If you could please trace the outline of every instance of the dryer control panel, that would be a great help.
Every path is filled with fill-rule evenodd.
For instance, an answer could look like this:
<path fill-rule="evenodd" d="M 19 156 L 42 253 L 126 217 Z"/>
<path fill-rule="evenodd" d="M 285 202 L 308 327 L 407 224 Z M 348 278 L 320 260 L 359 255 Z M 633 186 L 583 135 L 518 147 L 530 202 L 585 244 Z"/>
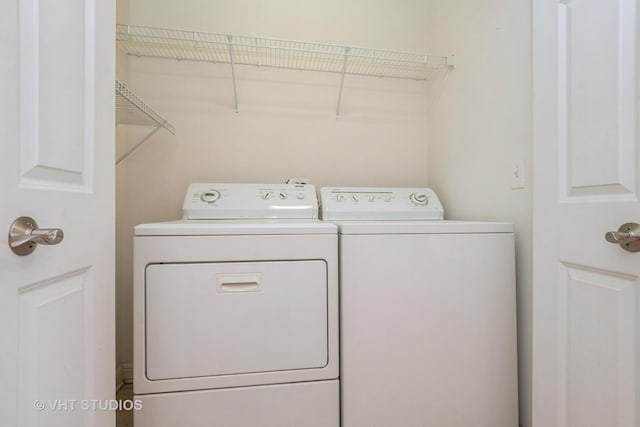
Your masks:
<path fill-rule="evenodd" d="M 322 220 L 444 220 L 444 210 L 435 192 L 428 188 L 401 188 L 325 187 L 320 190 Z"/>
<path fill-rule="evenodd" d="M 318 219 L 318 205 L 315 186 L 306 184 L 241 184 L 219 183 L 193 183 L 188 188 L 183 205 L 183 219 Z"/>

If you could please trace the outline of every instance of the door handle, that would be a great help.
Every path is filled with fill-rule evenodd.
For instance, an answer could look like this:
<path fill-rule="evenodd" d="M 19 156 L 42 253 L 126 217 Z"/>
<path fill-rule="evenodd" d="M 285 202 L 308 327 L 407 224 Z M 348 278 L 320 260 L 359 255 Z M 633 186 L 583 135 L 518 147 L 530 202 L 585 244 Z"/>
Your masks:
<path fill-rule="evenodd" d="M 625 223 L 619 227 L 618 231 L 613 231 L 605 233 L 605 238 L 608 242 L 618 244 L 624 249 L 631 252 L 636 252 L 640 251 L 640 225 L 636 223 Z"/>
<path fill-rule="evenodd" d="M 56 245 L 62 241 L 64 237 L 63 229 L 39 229 L 36 221 L 32 218 L 24 216 L 16 219 L 12 224 L 9 231 L 8 241 L 11 249 L 14 253 L 20 256 L 29 255 L 34 251 L 38 244 L 51 245 Z"/>

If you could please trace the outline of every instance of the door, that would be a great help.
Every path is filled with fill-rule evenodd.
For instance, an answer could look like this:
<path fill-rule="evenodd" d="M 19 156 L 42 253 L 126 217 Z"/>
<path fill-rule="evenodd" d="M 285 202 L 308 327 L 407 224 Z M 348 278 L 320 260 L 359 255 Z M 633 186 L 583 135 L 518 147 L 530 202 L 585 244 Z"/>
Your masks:
<path fill-rule="evenodd" d="M 74 0 L 56 1 L 18 0 L 3 2 L 0 26 L 0 134 L 2 153 L 0 160 L 0 230 L 0 305 L 0 417 L 2 426 L 114 426 L 114 413 L 81 408 L 82 401 L 114 399 L 114 44 L 115 6 L 111 0 Z M 61 228 L 65 238 L 55 246 L 38 245 L 32 255 L 20 256 L 13 253 L 6 240 L 10 225 L 19 216 L 30 216 L 43 228 Z"/>
<path fill-rule="evenodd" d="M 534 185 L 533 401 L 533 427 L 637 427 L 640 423 L 639 367 L 640 359 L 640 253 L 632 253 L 604 240 L 605 232 L 616 230 L 623 223 L 640 221 L 639 184 L 638 0 L 537 0 L 533 3 Z"/>
<path fill-rule="evenodd" d="M 249 376 L 265 377 L 262 373 L 324 368 L 328 363 L 327 264 L 322 260 L 296 260 L 292 261 L 185 263 L 165 263 L 148 265 L 145 271 L 145 284 L 144 288 L 146 377 L 153 380 L 227 376 L 225 386 L 233 383 L 232 375 L 242 376 L 242 382 Z M 180 391 L 188 387 L 183 384 Z"/>

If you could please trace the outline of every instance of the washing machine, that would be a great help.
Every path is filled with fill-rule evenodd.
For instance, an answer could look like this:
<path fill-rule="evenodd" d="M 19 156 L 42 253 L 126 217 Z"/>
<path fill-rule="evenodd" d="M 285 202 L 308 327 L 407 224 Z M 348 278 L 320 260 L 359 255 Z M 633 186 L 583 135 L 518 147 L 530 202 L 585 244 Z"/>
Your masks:
<path fill-rule="evenodd" d="M 343 427 L 518 427 L 518 416 L 514 247 L 514 236 L 511 223 L 443 221 L 444 212 L 436 193 L 425 188 L 321 188 L 322 219 L 333 222 L 339 226 L 341 324 L 341 414 Z"/>
<path fill-rule="evenodd" d="M 135 427 L 215 426 L 228 427 L 339 426 L 338 280 L 337 229 L 335 225 L 319 221 L 316 191 L 312 185 L 191 184 L 184 199 L 183 220 L 135 226 L 134 252 L 134 397 L 141 401 L 142 409 L 134 412 Z"/>

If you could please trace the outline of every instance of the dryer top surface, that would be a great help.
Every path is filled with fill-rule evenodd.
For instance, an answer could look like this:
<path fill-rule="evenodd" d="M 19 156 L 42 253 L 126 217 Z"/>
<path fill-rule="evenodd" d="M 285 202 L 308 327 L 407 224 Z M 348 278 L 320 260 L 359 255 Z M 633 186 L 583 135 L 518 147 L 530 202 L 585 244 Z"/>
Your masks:
<path fill-rule="evenodd" d="M 137 225 L 134 230 L 135 236 L 174 236 L 239 235 L 293 235 L 316 234 L 337 234 L 337 226 L 331 223 L 314 220 L 301 220 L 291 219 L 285 220 L 265 219 L 263 220 L 182 220 L 143 224 Z"/>

